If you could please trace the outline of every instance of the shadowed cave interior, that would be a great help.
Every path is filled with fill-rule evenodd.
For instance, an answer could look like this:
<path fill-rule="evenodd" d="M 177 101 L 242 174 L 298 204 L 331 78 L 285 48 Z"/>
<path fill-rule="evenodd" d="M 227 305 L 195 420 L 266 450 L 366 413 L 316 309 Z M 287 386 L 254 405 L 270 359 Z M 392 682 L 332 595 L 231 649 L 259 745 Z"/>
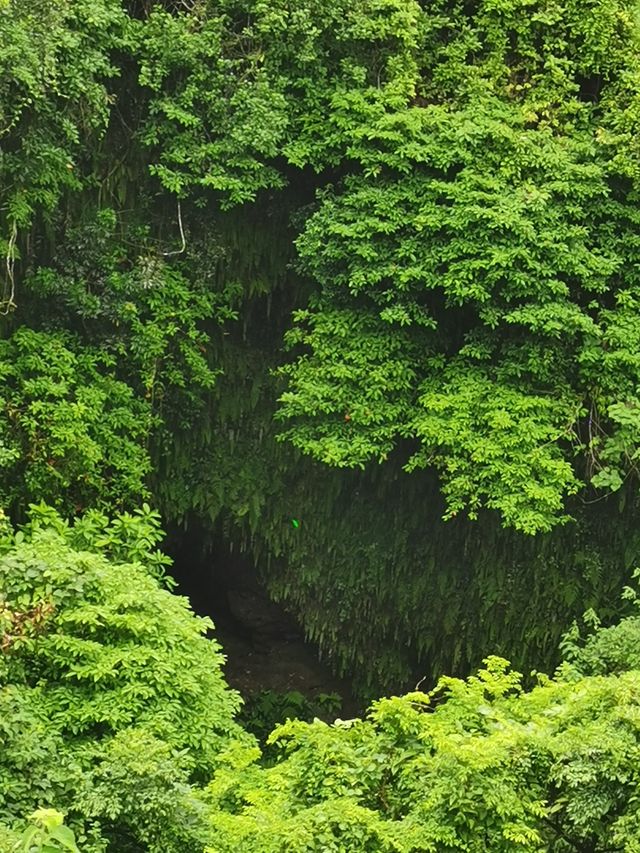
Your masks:
<path fill-rule="evenodd" d="M 335 715 L 354 715 L 362 710 L 353 696 L 348 679 L 335 676 L 326 662 L 321 661 L 316 645 L 306 641 L 303 629 L 284 607 L 270 599 L 250 553 L 236 553 L 220 535 L 208 548 L 199 537 L 180 535 L 174 530 L 165 548 L 175 562 L 170 572 L 177 583 L 176 593 L 188 597 L 194 611 L 199 615 L 211 618 L 215 627 L 213 634 L 222 647 L 226 660 L 224 670 L 228 683 L 247 700 L 266 690 L 283 694 L 296 691 L 310 698 L 325 694 L 339 694 L 343 705 Z"/>

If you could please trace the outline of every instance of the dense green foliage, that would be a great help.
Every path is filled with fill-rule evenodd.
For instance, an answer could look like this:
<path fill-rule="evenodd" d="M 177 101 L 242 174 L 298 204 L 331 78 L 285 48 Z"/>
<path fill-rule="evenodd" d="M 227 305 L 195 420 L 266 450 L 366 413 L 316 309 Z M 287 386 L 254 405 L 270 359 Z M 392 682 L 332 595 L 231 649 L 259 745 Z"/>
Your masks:
<path fill-rule="evenodd" d="M 218 836 L 211 850 L 220 853 L 331 851 L 412 853 L 451 850 L 484 851 L 633 851 L 638 849 L 637 773 L 639 672 L 589 677 L 567 666 L 556 681 L 544 680 L 528 694 L 521 691 L 520 678 L 502 659 L 490 658 L 487 667 L 466 682 L 445 678 L 432 695 L 414 694 L 375 702 L 367 718 L 333 724 L 291 722 L 275 730 L 271 739 L 282 747 L 284 758 L 271 770 L 247 769 L 242 776 L 222 771 L 209 788 L 214 806 L 222 811 L 212 817 Z"/>
<path fill-rule="evenodd" d="M 152 170 L 169 190 L 203 200 L 202 189 L 217 189 L 223 206 L 255 198 L 256 191 L 293 181 L 290 167 L 309 167 L 326 176 L 317 186 L 315 210 L 305 220 L 297 244 L 302 268 L 317 284 L 310 308 L 300 311 L 288 341 L 305 349 L 284 371 L 289 383 L 280 414 L 292 422 L 285 432 L 301 449 L 332 465 L 352 467 L 389 454 L 402 438 L 415 444 L 405 463 L 409 470 L 432 465 L 440 472 L 450 515 L 466 509 L 474 516 L 482 505 L 499 510 L 506 523 L 528 532 L 547 529 L 563 518 L 564 499 L 596 474 L 599 486 L 619 486 L 633 458 L 637 345 L 626 321 L 635 304 L 636 222 L 632 159 L 620 157 L 612 128 L 635 91 L 628 74 L 638 45 L 632 3 L 556 4 L 527 16 L 528 3 L 480 4 L 474 13 L 450 3 L 431 4 L 428 13 L 406 0 L 357 7 L 338 1 L 296 9 L 260 4 L 245 11 L 231 3 L 194 13 L 190 29 L 172 12 L 153 10 L 142 37 L 142 83 L 153 91 L 144 138 L 155 146 Z M 572 461 L 580 453 L 589 455 L 587 470 Z"/>
<path fill-rule="evenodd" d="M 444 677 L 434 691 L 376 701 L 365 720 L 337 721 L 332 725 L 291 721 L 273 731 L 269 742 L 281 748 L 281 760 L 267 770 L 248 763 L 243 774 L 222 769 L 209 787 L 216 840 L 209 853 L 306 853 L 310 851 L 410 853 L 446 851 L 585 851 L 638 851 L 640 823 L 637 800 L 640 684 L 640 619 L 637 613 L 606 629 L 599 629 L 582 641 L 576 627 L 564 640 L 566 659 L 553 680 L 540 674 L 537 686 L 524 692 L 520 677 L 503 658 L 488 658 L 484 669 L 465 681 Z"/>
<path fill-rule="evenodd" d="M 618 595 L 640 560 L 638 460 L 640 453 L 640 101 L 639 0 L 0 0 L 0 851 L 102 853 L 443 853 L 447 851 L 639 852 L 640 619 L 636 594 Z M 332 700 L 266 692 L 244 705 L 225 683 L 212 625 L 172 593 L 159 513 L 182 553 L 252 561 L 272 596 L 285 604 L 336 671 L 351 676 L 355 692 L 368 697 L 422 682 L 428 692 L 377 700 L 363 720 L 321 722 Z M 589 607 L 603 620 L 584 641 L 570 623 Z M 288 722 L 266 735 L 276 717 L 306 717 Z M 554 678 L 527 673 L 556 667 Z"/>
<path fill-rule="evenodd" d="M 0 499 L 3 505 L 18 509 L 43 496 L 70 512 L 105 502 L 111 505 L 126 505 L 146 494 L 145 479 L 150 466 L 143 442 L 150 432 L 149 412 L 143 401 L 136 399 L 129 386 L 101 370 L 109 359 L 98 350 L 74 349 L 73 342 L 63 335 L 19 328 L 10 339 L 0 341 L 0 376 L 3 387 L 3 409 L 0 415 L 0 469 L 2 476 Z"/>
<path fill-rule="evenodd" d="M 50 507 L 35 507 L 29 524 L 15 535 L 6 527 L 0 546 L 0 822 L 16 829 L 37 806 L 57 807 L 66 812 L 82 851 L 191 851 L 202 847 L 207 836 L 195 790 L 188 784 L 208 779 L 231 742 L 251 743 L 233 719 L 240 698 L 226 687 L 220 669 L 223 659 L 216 643 L 204 636 L 212 624 L 193 616 L 186 601 L 164 590 L 155 576 L 162 573 L 163 559 L 151 550 L 158 537 L 157 517 L 146 509 L 111 522 L 94 511 L 70 527 Z"/>
<path fill-rule="evenodd" d="M 638 559 L 636 458 L 640 425 L 638 311 L 638 21 L 636 0 L 433 0 L 306 0 L 297 3 L 251 0 L 3 0 L 0 5 L 0 498 L 15 521 L 23 521 L 29 501 L 46 500 L 66 514 L 92 508 L 122 512 L 149 498 L 190 537 L 242 548 L 255 561 L 273 596 L 285 602 L 336 668 L 351 673 L 366 693 L 411 683 L 413 675 L 466 672 L 490 652 L 511 656 L 518 667 L 552 664 L 562 628 L 588 605 L 610 617 L 618 606 L 614 595 Z"/>
<path fill-rule="evenodd" d="M 243 727 L 257 738 L 263 750 L 263 759 L 268 758 L 272 751 L 266 743 L 268 737 L 277 725 L 289 719 L 294 719 L 310 722 L 317 718 L 334 719 L 342 704 L 340 695 L 336 693 L 320 693 L 313 696 L 307 696 L 296 690 L 281 692 L 270 690 L 263 690 L 247 697 L 238 719 Z"/>
<path fill-rule="evenodd" d="M 157 517 L 147 509 L 111 522 L 95 512 L 69 526 L 50 507 L 34 507 L 30 523 L 15 535 L 4 520 L 0 562 L 0 721 L 0 849 L 35 853 L 72 851 L 256 853 L 442 853 L 456 850 L 546 853 L 638 851 L 639 819 L 637 796 L 640 738 L 640 602 L 634 590 L 624 592 L 635 612 L 606 629 L 589 613 L 594 630 L 583 639 L 575 625 L 562 642 L 565 660 L 553 679 L 539 674 L 532 690 L 523 689 L 521 677 L 502 658 L 488 658 L 483 669 L 466 680 L 444 677 L 429 694 L 416 692 L 374 702 L 366 718 L 333 722 L 290 720 L 271 733 L 266 767 L 254 742 L 232 721 L 239 700 L 222 682 L 218 644 L 202 636 L 211 624 L 192 616 L 183 600 L 162 589 L 154 575 L 162 572 L 162 560 L 151 549 L 158 535 Z"/>

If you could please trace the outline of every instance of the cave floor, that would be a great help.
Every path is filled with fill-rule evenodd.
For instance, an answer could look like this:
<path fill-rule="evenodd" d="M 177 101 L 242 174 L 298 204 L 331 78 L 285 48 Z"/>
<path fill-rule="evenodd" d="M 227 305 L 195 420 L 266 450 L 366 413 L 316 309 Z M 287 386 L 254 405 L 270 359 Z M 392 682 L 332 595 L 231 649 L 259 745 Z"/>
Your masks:
<path fill-rule="evenodd" d="M 352 694 L 349 680 L 335 677 L 327 665 L 320 660 L 314 647 L 300 638 L 272 638 L 259 645 L 237 634 L 232 627 L 221 623 L 216 625 L 215 636 L 222 646 L 226 661 L 224 669 L 226 679 L 231 687 L 237 689 L 245 698 L 264 691 L 273 691 L 281 693 L 297 691 L 308 697 L 336 693 L 342 698 L 343 705 L 340 714 L 352 716 L 358 713 L 360 709 Z"/>

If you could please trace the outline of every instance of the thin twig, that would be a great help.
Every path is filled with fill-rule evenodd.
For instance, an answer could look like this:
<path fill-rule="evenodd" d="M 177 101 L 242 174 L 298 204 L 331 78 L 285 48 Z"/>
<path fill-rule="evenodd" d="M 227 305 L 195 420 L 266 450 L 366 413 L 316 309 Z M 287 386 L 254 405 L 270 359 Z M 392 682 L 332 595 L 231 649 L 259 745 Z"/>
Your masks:
<path fill-rule="evenodd" d="M 17 224 L 14 219 L 11 232 L 7 246 L 7 251 L 5 260 L 6 268 L 6 281 L 8 284 L 8 294 L 6 283 L 4 290 L 3 297 L 0 303 L 0 315 L 6 316 L 16 307 L 15 298 L 15 279 L 14 275 L 15 259 L 15 247 L 17 240 Z"/>
<path fill-rule="evenodd" d="M 177 205 L 178 221 L 180 233 L 182 244 L 180 249 L 175 251 L 167 252 L 162 253 L 163 257 L 168 257 L 178 255 L 183 253 L 186 249 L 186 240 L 183 225 L 181 211 L 181 203 L 178 198 Z"/>

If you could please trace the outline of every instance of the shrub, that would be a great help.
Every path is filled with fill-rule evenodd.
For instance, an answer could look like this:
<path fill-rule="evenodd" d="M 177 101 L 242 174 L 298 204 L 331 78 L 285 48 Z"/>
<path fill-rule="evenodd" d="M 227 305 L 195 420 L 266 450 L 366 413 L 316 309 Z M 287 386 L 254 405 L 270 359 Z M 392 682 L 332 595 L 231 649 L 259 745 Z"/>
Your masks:
<path fill-rule="evenodd" d="M 640 850 L 640 812 L 637 792 L 640 781 L 640 673 L 637 668 L 640 620 L 636 615 L 609 629 L 598 629 L 581 648 L 573 634 L 564 644 L 572 649 L 574 662 L 564 662 L 553 679 L 540 675 L 536 687 L 526 692 L 521 678 L 503 658 L 488 658 L 483 669 L 467 680 L 443 678 L 434 691 L 384 699 L 373 704 L 366 719 L 333 723 L 289 721 L 275 729 L 267 742 L 281 751 L 275 766 L 264 769 L 248 760 L 239 774 L 239 762 L 219 770 L 209 788 L 215 842 L 208 853 L 393 853 L 440 853 L 457 850 L 472 853 L 490 853 Z"/>
<path fill-rule="evenodd" d="M 0 756 L 0 811 L 6 823 L 20 828 L 22 819 L 38 807 L 49 806 L 65 811 L 82 851 L 103 850 L 106 844 L 119 851 L 190 851 L 203 847 L 204 822 L 195 784 L 210 777 L 218 764 L 220 752 L 236 739 L 250 741 L 233 719 L 241 703 L 237 694 L 226 687 L 221 671 L 222 657 L 218 644 L 205 636 L 212 622 L 193 616 L 186 599 L 170 594 L 140 561 L 125 561 L 127 552 L 147 536 L 149 551 L 155 543 L 150 511 L 111 523 L 101 525 L 93 518 L 70 527 L 46 508 L 37 507 L 32 522 L 16 534 L 8 532 L 0 544 Z M 86 543 L 82 551 L 72 546 L 74 538 Z M 109 560 L 109 553 L 119 553 L 119 559 Z"/>

